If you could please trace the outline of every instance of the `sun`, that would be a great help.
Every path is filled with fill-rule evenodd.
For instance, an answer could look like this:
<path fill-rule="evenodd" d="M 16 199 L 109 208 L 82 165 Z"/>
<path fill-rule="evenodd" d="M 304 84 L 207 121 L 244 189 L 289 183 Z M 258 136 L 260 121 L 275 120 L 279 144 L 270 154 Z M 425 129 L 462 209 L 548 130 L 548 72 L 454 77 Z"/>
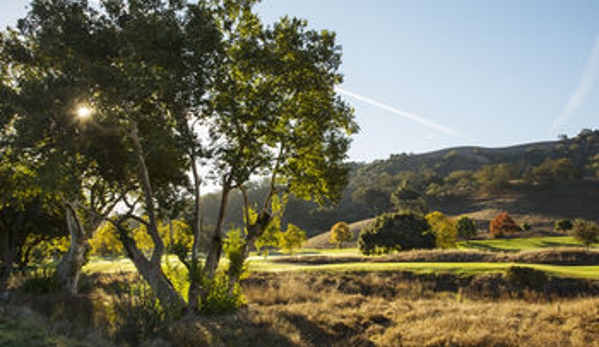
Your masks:
<path fill-rule="evenodd" d="M 77 117 L 83 120 L 88 119 L 92 114 L 92 110 L 90 107 L 86 106 L 81 106 L 76 110 Z"/>

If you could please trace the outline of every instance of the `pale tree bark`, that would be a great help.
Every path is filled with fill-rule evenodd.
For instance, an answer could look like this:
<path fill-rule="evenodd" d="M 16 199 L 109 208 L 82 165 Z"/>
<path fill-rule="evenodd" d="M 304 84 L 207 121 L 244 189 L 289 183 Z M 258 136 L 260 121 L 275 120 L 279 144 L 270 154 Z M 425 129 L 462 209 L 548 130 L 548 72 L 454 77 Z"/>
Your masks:
<path fill-rule="evenodd" d="M 202 228 L 201 213 L 201 193 L 200 188 L 202 183 L 196 164 L 194 156 L 190 155 L 191 159 L 194 188 L 194 205 L 195 223 L 193 226 L 193 240 L 191 252 L 191 261 L 188 263 L 187 268 L 189 275 L 188 304 L 187 308 L 188 314 L 193 315 L 199 311 L 199 299 L 201 288 L 201 278 L 199 258 Z"/>
<path fill-rule="evenodd" d="M 147 223 L 140 218 L 135 218 L 138 222 L 143 223 L 154 244 L 154 248 L 150 259 L 148 260 L 136 245 L 134 240 L 129 236 L 119 223 L 113 223 L 119 232 L 120 237 L 128 256 L 133 262 L 140 274 L 147 282 L 160 302 L 163 308 L 180 312 L 185 306 L 185 302 L 175 289 L 173 285 L 164 273 L 161 266 L 162 258 L 164 254 L 165 248 L 164 242 L 159 234 L 154 203 L 154 198 L 149 173 L 146 165 L 141 146 L 136 124 L 134 122 L 128 133 L 133 143 L 135 153 L 139 168 L 139 179 L 141 184 L 143 195 L 145 211 L 148 217 Z"/>
<path fill-rule="evenodd" d="M 207 258 L 204 270 L 208 278 L 213 278 L 222 254 L 223 243 L 224 223 L 226 216 L 229 196 L 232 189 L 230 179 L 225 176 L 222 192 L 219 213 L 215 230 L 208 252 Z"/>
<path fill-rule="evenodd" d="M 61 288 L 71 295 L 77 295 L 79 279 L 85 260 L 85 255 L 88 248 L 88 236 L 73 204 L 65 201 L 67 227 L 70 235 L 70 245 L 68 251 L 61 259 L 56 269 L 56 276 Z"/>
<path fill-rule="evenodd" d="M 181 312 L 185 305 L 185 303 L 181 296 L 176 292 L 172 283 L 163 272 L 161 266 L 156 266 L 154 262 L 147 259 L 141 250 L 137 246 L 134 240 L 129 236 L 128 231 L 121 226 L 122 221 L 118 222 L 109 221 L 114 225 L 117 230 L 119 238 L 123 245 L 127 255 L 132 261 L 142 277 L 148 284 L 160 302 L 163 308 L 168 310 L 176 314 Z"/>

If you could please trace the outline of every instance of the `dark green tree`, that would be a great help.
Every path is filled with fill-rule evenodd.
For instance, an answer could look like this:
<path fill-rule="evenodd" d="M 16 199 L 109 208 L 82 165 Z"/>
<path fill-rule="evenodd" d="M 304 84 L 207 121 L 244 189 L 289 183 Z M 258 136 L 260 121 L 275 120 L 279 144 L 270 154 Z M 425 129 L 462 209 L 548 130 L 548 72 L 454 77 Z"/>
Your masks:
<path fill-rule="evenodd" d="M 418 191 L 411 187 L 406 185 L 403 185 L 398 187 L 396 191 L 391 195 L 391 200 L 395 207 L 398 212 L 403 213 L 413 213 L 421 215 L 425 215 L 428 211 L 428 205 L 426 201 Z"/>
<path fill-rule="evenodd" d="M 382 254 L 394 251 L 416 249 L 431 249 L 435 247 L 436 243 L 435 235 L 430 231 L 430 226 L 424 217 L 420 215 L 412 213 L 402 214 L 393 214 L 389 213 L 380 216 L 366 228 L 361 231 L 358 242 L 360 252 L 366 255 Z"/>
<path fill-rule="evenodd" d="M 573 224 L 572 233 L 575 239 L 582 243 L 589 249 L 591 244 L 599 242 L 599 226 L 597 223 L 580 219 L 576 219 Z"/>
<path fill-rule="evenodd" d="M 458 233 L 458 238 L 465 240 L 469 239 L 476 236 L 478 228 L 476 222 L 472 219 L 466 216 L 461 216 L 457 221 L 456 225 Z"/>
<path fill-rule="evenodd" d="M 573 223 L 568 219 L 558 219 L 560 220 L 556 220 L 554 224 L 554 229 L 557 231 L 570 231 L 573 227 Z"/>

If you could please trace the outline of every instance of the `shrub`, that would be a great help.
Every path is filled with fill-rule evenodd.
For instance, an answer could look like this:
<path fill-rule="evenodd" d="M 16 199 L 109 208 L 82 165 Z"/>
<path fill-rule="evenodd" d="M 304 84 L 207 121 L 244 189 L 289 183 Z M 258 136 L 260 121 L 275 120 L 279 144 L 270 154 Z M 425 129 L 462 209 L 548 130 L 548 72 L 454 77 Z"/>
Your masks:
<path fill-rule="evenodd" d="M 166 328 L 171 321 L 175 318 L 162 308 L 154 294 L 147 283 L 143 282 L 133 284 L 123 292 L 116 292 L 114 296 L 112 321 L 115 331 L 115 338 L 118 343 L 126 343 L 131 346 L 139 346 L 143 340 L 150 338 L 154 338 L 164 333 Z"/>
<path fill-rule="evenodd" d="M 573 225 L 572 232 L 573 237 L 577 240 L 585 245 L 588 249 L 592 243 L 599 242 L 599 225 L 596 223 L 580 219 L 576 219 Z"/>
<path fill-rule="evenodd" d="M 504 213 L 499 214 L 496 218 L 491 221 L 489 231 L 492 236 L 497 237 L 521 231 L 520 227 L 506 212 L 502 212 Z"/>
<path fill-rule="evenodd" d="M 572 229 L 573 227 L 573 225 L 571 221 L 567 219 L 561 219 L 555 221 L 554 228 L 557 231 L 568 231 Z"/>
<path fill-rule="evenodd" d="M 377 217 L 375 221 L 361 231 L 358 244 L 361 252 L 366 255 L 383 254 L 395 250 L 423 249 L 427 248 L 430 249 L 435 247 L 435 235 L 430 232 L 430 224 L 422 217 L 413 213 L 399 214 L 388 213 Z"/>
<path fill-rule="evenodd" d="M 430 226 L 431 226 L 431 230 L 435 236 L 436 240 L 436 248 L 455 248 L 457 239 L 457 232 L 456 223 L 452 219 L 440 212 L 435 211 L 426 215 L 426 219 Z"/>
<path fill-rule="evenodd" d="M 23 292 L 31 294 L 46 294 L 54 292 L 59 289 L 59 284 L 57 279 L 55 275 L 55 268 L 51 266 L 42 266 L 40 267 L 34 268 L 30 271 L 28 271 L 24 281 L 21 285 L 20 288 Z"/>
<path fill-rule="evenodd" d="M 472 219 L 466 216 L 463 216 L 458 219 L 456 226 L 459 239 L 469 239 L 477 235 L 477 226 L 476 222 Z"/>
<path fill-rule="evenodd" d="M 353 235 L 348 224 L 345 222 L 337 222 L 331 229 L 330 234 L 329 243 L 336 245 L 337 248 L 340 248 L 341 244 L 345 242 L 351 241 Z"/>
<path fill-rule="evenodd" d="M 206 279 L 203 286 L 208 289 L 208 295 L 206 301 L 202 302 L 200 310 L 205 314 L 224 314 L 234 312 L 246 303 L 240 284 L 236 282 L 231 286 L 230 277 L 224 272 L 219 270 L 213 279 Z"/>
<path fill-rule="evenodd" d="M 528 223 L 524 223 L 522 226 L 522 230 L 527 231 L 531 231 L 532 229 L 532 225 Z"/>
<path fill-rule="evenodd" d="M 515 286 L 519 288 L 541 289 L 548 281 L 548 277 L 546 273 L 542 271 L 529 267 L 515 266 L 511 266 L 507 272 L 507 278 L 510 283 Z"/>

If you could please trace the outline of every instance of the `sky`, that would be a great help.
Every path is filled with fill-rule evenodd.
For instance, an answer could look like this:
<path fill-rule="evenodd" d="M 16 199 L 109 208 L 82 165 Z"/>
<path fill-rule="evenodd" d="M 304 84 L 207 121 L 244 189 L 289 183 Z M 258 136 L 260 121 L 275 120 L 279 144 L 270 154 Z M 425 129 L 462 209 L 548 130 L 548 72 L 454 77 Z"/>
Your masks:
<path fill-rule="evenodd" d="M 354 107 L 357 121 L 362 130 L 354 137 L 349 160 L 367 162 L 399 153 L 420 153 L 456 146 L 500 147 L 538 141 L 555 140 L 561 134 L 575 136 L 582 128 L 599 129 L 599 1 L 592 0 L 268 0 L 264 0 L 255 8 L 266 23 L 272 23 L 282 16 L 287 15 L 306 19 L 311 29 L 335 31 L 342 50 L 344 83 L 337 88 L 337 92 Z M 4 28 L 26 14 L 27 0 L 0 0 L 0 27 Z"/>

